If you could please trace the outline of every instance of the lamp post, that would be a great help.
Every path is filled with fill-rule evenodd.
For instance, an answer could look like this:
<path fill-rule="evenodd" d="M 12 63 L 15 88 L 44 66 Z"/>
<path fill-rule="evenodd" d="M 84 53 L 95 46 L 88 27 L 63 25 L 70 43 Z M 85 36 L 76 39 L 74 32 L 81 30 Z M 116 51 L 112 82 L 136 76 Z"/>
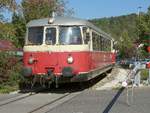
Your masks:
<path fill-rule="evenodd" d="M 136 75 L 134 77 L 134 85 L 135 85 L 139 86 L 141 81 L 140 82 L 141 76 L 141 72 L 136 70 L 139 70 L 139 69 L 141 65 L 142 64 L 138 61 L 136 61 L 134 65 L 136 66 L 134 67 L 136 68 L 132 69 L 137 71 Z M 136 59 L 139 60 L 139 48 L 143 46 L 141 43 L 136 49 Z M 139 24 L 138 22 L 139 26 L 141 21 L 140 20 L 140 12 L 142 7 L 140 5 L 138 8 L 138 14 Z M 138 33 L 137 31 L 138 35 L 138 41 L 140 38 L 140 29 L 138 25 Z"/>
<path fill-rule="evenodd" d="M 138 14 L 139 24 L 138 22 L 139 26 L 141 23 L 141 19 L 140 15 L 141 9 L 143 7 L 139 6 L 137 9 L 138 10 Z M 140 37 L 140 28 L 138 26 L 138 40 Z"/>
<path fill-rule="evenodd" d="M 138 12 L 138 17 L 139 21 L 138 22 L 139 25 L 138 24 L 138 33 L 137 31 L 138 37 L 138 41 L 140 38 L 140 28 L 139 27 L 140 27 L 141 19 L 140 15 L 141 9 L 143 7 L 140 6 L 137 8 Z M 136 55 L 137 59 L 139 59 L 139 51 L 138 53 L 139 49 L 137 47 L 137 53 L 136 51 L 137 57 Z"/>
<path fill-rule="evenodd" d="M 141 8 L 143 7 L 140 6 L 136 9 L 138 9 L 138 13 L 139 25 L 141 22 L 141 16 L 140 18 L 141 14 L 140 16 Z M 140 29 L 138 29 L 138 39 L 139 37 Z"/>

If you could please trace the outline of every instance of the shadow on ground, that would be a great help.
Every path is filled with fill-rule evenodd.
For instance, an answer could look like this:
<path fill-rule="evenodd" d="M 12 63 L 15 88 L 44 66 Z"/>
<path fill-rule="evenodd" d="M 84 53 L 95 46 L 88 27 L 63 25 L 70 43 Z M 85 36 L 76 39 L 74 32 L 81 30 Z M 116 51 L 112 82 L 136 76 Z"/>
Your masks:
<path fill-rule="evenodd" d="M 82 91 L 86 89 L 88 89 L 92 87 L 101 80 L 107 76 L 107 73 L 103 73 L 105 74 L 102 74 L 99 76 L 95 78 L 85 82 L 67 83 L 63 84 L 59 84 L 59 87 L 57 88 L 56 89 L 55 84 L 51 84 L 50 88 L 46 87 L 42 87 L 38 84 L 36 84 L 31 90 L 31 84 L 27 84 L 23 87 L 20 88 L 20 92 L 18 93 L 31 93 L 29 92 L 38 93 L 70 93 Z"/>

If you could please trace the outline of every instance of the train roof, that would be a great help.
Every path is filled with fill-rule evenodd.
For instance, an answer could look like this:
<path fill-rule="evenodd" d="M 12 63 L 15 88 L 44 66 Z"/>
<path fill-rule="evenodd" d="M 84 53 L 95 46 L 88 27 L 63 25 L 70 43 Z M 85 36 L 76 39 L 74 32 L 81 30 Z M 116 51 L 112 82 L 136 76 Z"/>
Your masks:
<path fill-rule="evenodd" d="M 31 27 L 42 26 L 54 25 L 55 27 L 55 25 L 68 26 L 72 26 L 76 25 L 87 26 L 106 36 L 113 40 L 113 38 L 108 34 L 102 31 L 102 30 L 91 23 L 89 21 L 81 19 L 70 17 L 54 17 L 54 22 L 51 24 L 48 23 L 49 18 L 39 19 L 34 20 L 30 21 L 27 25 L 27 27 Z"/>

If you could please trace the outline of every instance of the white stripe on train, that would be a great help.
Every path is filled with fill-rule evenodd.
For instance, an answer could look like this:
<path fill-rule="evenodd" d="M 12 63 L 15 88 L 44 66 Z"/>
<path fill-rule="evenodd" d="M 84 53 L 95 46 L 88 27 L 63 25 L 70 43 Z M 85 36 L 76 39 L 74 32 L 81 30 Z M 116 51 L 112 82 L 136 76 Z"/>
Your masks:
<path fill-rule="evenodd" d="M 59 46 L 55 45 L 51 46 L 53 45 L 42 45 L 36 46 L 32 45 L 30 46 L 24 46 L 23 50 L 25 51 L 23 52 L 47 52 L 45 51 L 54 52 L 66 52 L 81 51 L 89 51 L 90 50 L 88 45 L 57 45 Z"/>

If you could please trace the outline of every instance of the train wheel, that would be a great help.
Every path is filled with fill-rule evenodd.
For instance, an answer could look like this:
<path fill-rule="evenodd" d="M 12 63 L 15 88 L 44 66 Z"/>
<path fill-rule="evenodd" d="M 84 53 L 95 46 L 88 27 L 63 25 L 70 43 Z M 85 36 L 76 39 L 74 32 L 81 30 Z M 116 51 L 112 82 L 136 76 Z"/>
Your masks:
<path fill-rule="evenodd" d="M 31 89 L 31 85 L 32 77 L 28 78 L 21 78 L 20 82 L 19 83 L 19 89 L 22 91 L 29 89 Z"/>

